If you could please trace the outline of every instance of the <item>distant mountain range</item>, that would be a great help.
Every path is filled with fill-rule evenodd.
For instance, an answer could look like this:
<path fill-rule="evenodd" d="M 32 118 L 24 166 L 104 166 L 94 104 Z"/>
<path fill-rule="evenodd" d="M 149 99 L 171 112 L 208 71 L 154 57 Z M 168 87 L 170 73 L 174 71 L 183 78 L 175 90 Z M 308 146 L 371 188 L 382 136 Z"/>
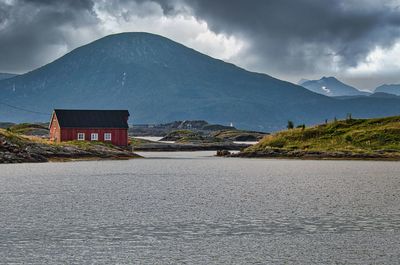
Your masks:
<path fill-rule="evenodd" d="M 267 131 L 273 131 L 285 127 L 289 119 L 297 123 L 315 124 L 322 122 L 326 119 L 343 118 L 350 112 L 355 117 L 374 117 L 400 114 L 400 100 L 396 98 L 375 98 L 367 97 L 344 99 L 337 99 L 312 92 L 300 86 L 273 78 L 265 74 L 250 72 L 231 64 L 207 56 L 161 36 L 145 33 L 124 33 L 108 36 L 76 49 L 53 62 L 28 73 L 0 81 L 0 121 L 24 122 L 47 121 L 53 108 L 110 109 L 128 109 L 131 114 L 130 122 L 138 124 L 151 123 L 163 123 L 176 120 L 206 120 L 211 123 L 228 125 L 232 123 L 237 128 Z"/>
<path fill-rule="evenodd" d="M 316 93 L 332 97 L 341 96 L 352 96 L 369 95 L 369 92 L 361 91 L 356 88 L 346 84 L 340 81 L 334 77 L 323 77 L 318 80 L 306 80 L 304 79 L 300 80 L 298 84 Z"/>
<path fill-rule="evenodd" d="M 301 79 L 298 84 L 311 91 L 324 95 L 332 97 L 337 97 L 342 99 L 352 97 L 366 96 L 373 97 L 379 97 L 392 98 L 400 95 L 400 84 L 382 85 L 378 87 L 372 92 L 363 91 L 351 86 L 344 83 L 340 81 L 334 77 L 323 77 L 318 80 L 313 80 Z"/>
<path fill-rule="evenodd" d="M 400 96 L 400 84 L 393 84 L 389 85 L 385 84 L 385 85 L 380 86 L 375 89 L 375 92 L 381 92 L 385 93 L 392 94 L 399 96 Z"/>
<path fill-rule="evenodd" d="M 17 74 L 5 73 L 0 73 L 0 80 L 2 80 L 10 78 L 17 76 Z"/>

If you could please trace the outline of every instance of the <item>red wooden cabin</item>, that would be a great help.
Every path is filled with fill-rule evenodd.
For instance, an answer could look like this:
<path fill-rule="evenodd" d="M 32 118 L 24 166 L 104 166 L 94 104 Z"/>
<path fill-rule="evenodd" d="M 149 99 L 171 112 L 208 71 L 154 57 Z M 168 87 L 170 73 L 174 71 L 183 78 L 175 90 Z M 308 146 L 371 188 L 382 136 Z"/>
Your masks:
<path fill-rule="evenodd" d="M 129 112 L 126 110 L 78 110 L 56 109 L 53 112 L 49 127 L 50 131 L 50 140 L 57 142 L 78 140 L 79 141 L 95 141 L 108 142 L 118 146 L 128 146 L 128 124 Z"/>

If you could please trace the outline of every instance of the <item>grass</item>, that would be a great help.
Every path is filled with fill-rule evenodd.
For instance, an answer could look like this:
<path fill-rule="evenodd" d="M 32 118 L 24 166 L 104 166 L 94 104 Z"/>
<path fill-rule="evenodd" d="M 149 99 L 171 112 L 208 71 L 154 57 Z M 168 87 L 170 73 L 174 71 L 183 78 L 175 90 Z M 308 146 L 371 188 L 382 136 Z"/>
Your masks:
<path fill-rule="evenodd" d="M 41 124 L 23 123 L 19 124 L 17 124 L 7 128 L 7 130 L 16 133 L 21 134 L 25 134 L 35 130 L 41 130 L 48 131 L 48 128 L 45 126 Z"/>
<path fill-rule="evenodd" d="M 8 141 L 19 146 L 21 146 L 28 141 L 28 139 L 17 134 L 9 130 L 4 129 L 0 129 L 0 136 L 2 136 Z"/>
<path fill-rule="evenodd" d="M 214 133 L 212 136 L 221 139 L 236 140 L 240 141 L 241 139 L 248 140 L 256 141 L 266 134 L 264 133 L 252 131 L 236 130 L 222 130 Z"/>
<path fill-rule="evenodd" d="M 246 149 L 245 152 L 249 152 L 260 151 L 273 148 L 278 148 L 290 150 L 318 151 L 333 152 L 337 152 L 348 151 L 356 153 L 362 153 L 387 152 L 391 153 L 400 152 L 400 115 L 393 117 L 372 119 L 356 119 L 342 120 L 307 128 L 298 128 L 279 132 L 265 137 L 257 144 Z"/>
<path fill-rule="evenodd" d="M 170 132 L 165 138 L 165 139 L 170 140 L 175 140 L 176 142 L 183 143 L 191 142 L 196 141 L 202 141 L 205 139 L 200 133 L 189 130 L 177 130 Z"/>
<path fill-rule="evenodd" d="M 60 145 L 72 145 L 82 149 L 85 150 L 89 149 L 96 146 L 102 146 L 111 148 L 115 148 L 115 146 L 110 143 L 108 143 L 97 141 L 81 141 L 75 140 L 73 141 L 69 141 L 60 143 Z"/>

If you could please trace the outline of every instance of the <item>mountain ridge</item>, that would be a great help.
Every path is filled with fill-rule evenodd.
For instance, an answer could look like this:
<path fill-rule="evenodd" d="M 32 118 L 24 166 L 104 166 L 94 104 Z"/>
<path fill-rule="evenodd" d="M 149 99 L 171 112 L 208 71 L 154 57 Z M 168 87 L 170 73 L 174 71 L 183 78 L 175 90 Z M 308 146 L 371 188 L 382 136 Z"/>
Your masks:
<path fill-rule="evenodd" d="M 21 107 L 38 112 L 49 113 L 55 108 L 110 109 L 128 109 L 132 115 L 130 123 L 161 123 L 176 120 L 206 120 L 210 122 L 227 125 L 231 123 L 238 128 L 273 131 L 283 128 L 289 119 L 301 123 L 312 124 L 336 117 L 345 117 L 348 112 L 355 116 L 364 117 L 393 115 L 400 112 L 400 102 L 393 99 L 362 99 L 336 100 L 307 90 L 300 86 L 274 78 L 266 74 L 250 72 L 232 64 L 210 57 L 164 37 L 147 33 L 121 33 L 107 36 L 78 48 L 50 63 L 28 73 L 9 79 L 0 81 L 0 96 L 7 104 Z M 20 122 L 39 121 L 49 119 L 46 115 L 24 112 L 0 106 L 0 120 Z M 369 109 L 372 103 L 378 103 L 377 109 Z"/>
<path fill-rule="evenodd" d="M 386 94 L 391 94 L 395 95 L 400 96 L 400 84 L 384 84 L 382 85 L 377 87 L 374 91 L 375 93 L 379 92 L 388 93 Z"/>
<path fill-rule="evenodd" d="M 303 79 L 299 81 L 299 85 L 300 85 L 313 92 L 332 97 L 343 96 L 350 96 L 367 95 L 371 93 L 360 90 L 352 86 L 346 84 L 340 81 L 336 78 L 332 76 L 328 77 L 325 76 L 318 80 L 309 80 Z"/>

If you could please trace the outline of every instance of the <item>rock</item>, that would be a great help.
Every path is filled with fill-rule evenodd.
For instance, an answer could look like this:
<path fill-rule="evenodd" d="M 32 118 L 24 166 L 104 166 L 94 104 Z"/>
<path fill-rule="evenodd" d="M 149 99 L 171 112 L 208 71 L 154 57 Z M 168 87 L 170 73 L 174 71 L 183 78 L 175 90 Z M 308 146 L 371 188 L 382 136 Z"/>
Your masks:
<path fill-rule="evenodd" d="M 231 154 L 232 153 L 227 150 L 217 150 L 216 156 L 223 157 L 231 155 Z"/>

